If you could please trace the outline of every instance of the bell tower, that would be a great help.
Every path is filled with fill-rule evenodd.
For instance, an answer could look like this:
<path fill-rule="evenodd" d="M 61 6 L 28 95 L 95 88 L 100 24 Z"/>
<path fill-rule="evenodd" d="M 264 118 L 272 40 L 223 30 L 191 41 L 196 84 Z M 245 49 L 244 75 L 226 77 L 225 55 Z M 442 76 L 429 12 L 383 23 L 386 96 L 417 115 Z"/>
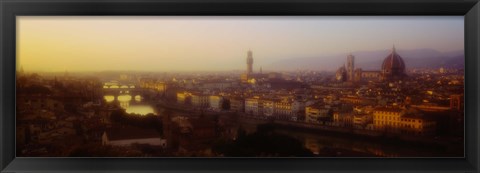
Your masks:
<path fill-rule="evenodd" d="M 355 74 L 354 73 L 354 56 L 350 53 L 347 57 L 347 77 L 348 81 L 353 81 L 354 79 Z"/>
<path fill-rule="evenodd" d="M 247 53 L 247 74 L 252 74 L 253 72 L 253 57 L 252 52 L 250 49 Z"/>

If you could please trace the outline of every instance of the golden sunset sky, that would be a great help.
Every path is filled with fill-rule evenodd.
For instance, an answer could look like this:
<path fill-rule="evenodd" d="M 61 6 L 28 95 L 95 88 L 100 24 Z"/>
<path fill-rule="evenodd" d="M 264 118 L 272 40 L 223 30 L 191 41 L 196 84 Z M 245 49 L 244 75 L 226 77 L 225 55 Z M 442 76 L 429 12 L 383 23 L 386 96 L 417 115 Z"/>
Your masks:
<path fill-rule="evenodd" d="M 191 70 L 235 70 L 244 69 L 246 53 L 251 48 L 256 64 L 268 64 L 282 59 L 344 53 L 355 51 L 383 50 L 390 49 L 392 44 L 401 49 L 431 48 L 442 52 L 460 50 L 464 49 L 464 16 L 455 16 L 365 17 L 349 17 L 305 16 L 291 17 L 227 16 L 223 17 L 165 16 L 136 17 L 108 16 L 75 17 L 71 16 L 18 16 L 17 21 L 17 68 L 23 67 L 25 71 L 94 71 L 117 70 L 166 71 L 176 70 L 180 71 Z"/>

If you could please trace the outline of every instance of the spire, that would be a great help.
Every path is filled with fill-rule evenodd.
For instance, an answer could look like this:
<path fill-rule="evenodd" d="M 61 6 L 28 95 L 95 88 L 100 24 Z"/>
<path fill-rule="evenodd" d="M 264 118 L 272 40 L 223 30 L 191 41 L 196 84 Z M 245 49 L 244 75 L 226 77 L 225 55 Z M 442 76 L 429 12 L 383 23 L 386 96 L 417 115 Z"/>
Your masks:
<path fill-rule="evenodd" d="M 391 59 L 390 63 L 393 67 L 393 63 L 396 52 L 395 46 L 393 43 L 392 50 L 390 61 Z"/>
<path fill-rule="evenodd" d="M 394 44 L 392 48 L 391 59 L 390 57 L 391 61 L 390 63 L 391 65 L 393 68 L 393 63 L 395 55 L 395 48 Z"/>

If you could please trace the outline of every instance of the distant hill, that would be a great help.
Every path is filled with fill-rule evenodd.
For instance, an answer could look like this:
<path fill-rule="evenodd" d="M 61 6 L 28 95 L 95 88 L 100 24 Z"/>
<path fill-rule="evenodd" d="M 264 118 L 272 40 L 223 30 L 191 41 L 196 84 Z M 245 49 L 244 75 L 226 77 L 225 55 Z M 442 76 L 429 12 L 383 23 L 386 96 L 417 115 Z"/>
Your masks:
<path fill-rule="evenodd" d="M 432 68 L 447 67 L 451 67 L 460 68 L 464 66 L 464 51 L 439 52 L 439 51 L 432 49 L 397 50 L 397 52 L 404 60 L 407 68 L 411 68 L 428 67 Z M 346 62 L 347 53 L 343 54 L 340 54 L 328 56 L 308 57 L 303 57 L 293 58 L 277 61 L 265 67 L 277 69 L 290 70 L 306 69 L 311 70 L 335 70 Z M 365 70 L 379 70 L 384 58 L 390 54 L 391 50 L 379 50 L 375 51 L 357 51 L 352 53 L 355 57 L 355 64 L 356 68 L 361 68 Z"/>

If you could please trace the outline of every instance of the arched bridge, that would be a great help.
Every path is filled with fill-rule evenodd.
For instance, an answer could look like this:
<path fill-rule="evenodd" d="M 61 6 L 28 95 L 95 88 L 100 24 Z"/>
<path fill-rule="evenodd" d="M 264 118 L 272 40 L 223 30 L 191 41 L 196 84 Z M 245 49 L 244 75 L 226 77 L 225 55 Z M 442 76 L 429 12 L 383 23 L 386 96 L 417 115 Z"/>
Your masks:
<path fill-rule="evenodd" d="M 122 84 L 114 82 L 105 82 L 103 86 L 103 90 L 104 95 L 111 95 L 115 96 L 127 94 L 134 96 L 143 94 L 143 90 L 141 88 L 134 84 Z"/>

